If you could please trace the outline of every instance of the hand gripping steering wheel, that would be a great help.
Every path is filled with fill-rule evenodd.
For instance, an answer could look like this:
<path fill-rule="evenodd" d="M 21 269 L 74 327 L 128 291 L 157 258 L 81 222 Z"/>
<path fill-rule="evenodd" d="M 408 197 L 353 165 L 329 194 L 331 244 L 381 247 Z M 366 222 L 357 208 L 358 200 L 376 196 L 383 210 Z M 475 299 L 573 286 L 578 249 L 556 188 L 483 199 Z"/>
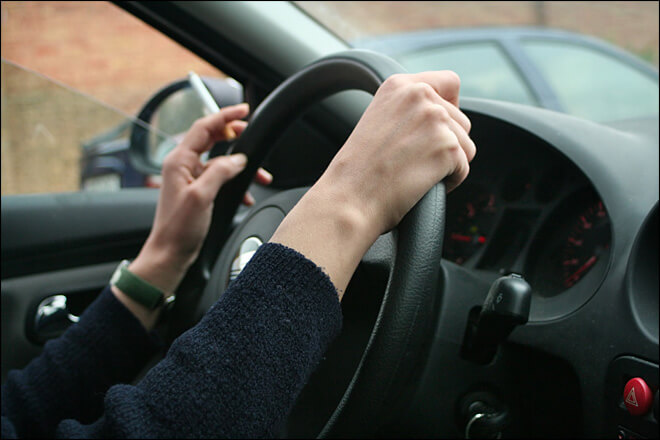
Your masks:
<path fill-rule="evenodd" d="M 323 437 L 353 437 L 373 434 L 387 413 L 401 397 L 402 392 L 425 356 L 424 349 L 432 335 L 436 308 L 441 297 L 439 278 L 445 211 L 445 188 L 440 182 L 425 195 L 392 232 L 391 269 L 376 321 L 361 359 L 340 401 L 319 435 Z M 181 285 L 186 293 L 176 300 L 171 323 L 176 335 L 188 327 L 216 301 L 224 290 L 228 265 L 237 245 L 247 232 L 240 224 L 228 240 L 233 218 L 249 185 L 277 137 L 311 105 L 337 92 L 355 89 L 373 94 L 388 76 L 405 71 L 398 63 L 378 53 L 361 50 L 349 50 L 323 58 L 304 68 L 277 87 L 256 109 L 247 128 L 234 145 L 233 152 L 243 152 L 250 158 L 246 170 L 222 187 L 215 201 L 210 230 L 197 261 Z M 261 204 L 258 209 L 243 222 L 260 223 L 265 235 L 272 234 L 285 214 L 294 206 L 305 190 L 284 191 Z M 269 207 L 278 209 L 283 215 L 273 216 Z"/>

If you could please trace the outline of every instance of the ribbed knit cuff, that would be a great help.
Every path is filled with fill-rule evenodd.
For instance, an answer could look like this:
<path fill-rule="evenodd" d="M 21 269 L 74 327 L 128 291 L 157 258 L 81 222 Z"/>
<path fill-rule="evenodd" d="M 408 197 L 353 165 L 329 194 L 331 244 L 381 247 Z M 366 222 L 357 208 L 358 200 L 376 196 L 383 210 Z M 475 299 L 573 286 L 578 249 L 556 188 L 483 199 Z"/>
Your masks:
<path fill-rule="evenodd" d="M 255 265 L 248 264 L 235 282 L 239 284 L 238 289 L 253 289 L 273 282 L 286 284 L 292 280 L 296 279 L 296 285 L 306 290 L 332 290 L 338 298 L 335 286 L 325 272 L 313 262 L 297 251 L 293 249 L 278 243 L 265 243 L 256 252 L 252 260 L 259 263 L 259 274 L 252 273 Z M 300 286 L 300 282 L 305 283 Z"/>
<path fill-rule="evenodd" d="M 327 274 L 318 266 L 298 251 L 278 243 L 266 243 L 259 248 L 249 263 L 228 289 L 235 291 L 247 291 L 256 290 L 271 295 L 294 295 L 297 300 L 302 302 L 301 306 L 313 316 L 324 321 L 336 319 L 336 323 L 327 322 L 330 338 L 334 338 L 341 328 L 341 309 L 337 290 Z M 323 311 L 323 315 L 318 315 L 319 311 Z"/>
<path fill-rule="evenodd" d="M 85 350 L 94 351 L 92 358 L 100 361 L 111 383 L 122 382 L 130 382 L 151 357 L 155 355 L 163 345 L 162 341 L 154 332 L 148 333 L 139 321 L 115 296 L 111 291 L 110 286 L 106 286 L 98 297 L 85 311 L 81 316 L 80 321 L 65 334 L 65 338 L 76 345 L 85 347 Z"/>

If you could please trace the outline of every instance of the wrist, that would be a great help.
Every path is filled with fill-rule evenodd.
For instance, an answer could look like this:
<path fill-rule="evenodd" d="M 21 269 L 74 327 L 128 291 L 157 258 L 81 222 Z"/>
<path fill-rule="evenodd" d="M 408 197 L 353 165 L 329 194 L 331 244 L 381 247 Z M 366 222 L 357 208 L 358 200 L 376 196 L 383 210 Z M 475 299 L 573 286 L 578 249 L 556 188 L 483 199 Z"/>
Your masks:
<path fill-rule="evenodd" d="M 342 190 L 335 186 L 314 185 L 307 193 L 296 208 L 305 212 L 305 216 L 312 218 L 317 216 L 317 221 L 327 222 L 328 226 L 336 230 L 336 234 L 341 240 L 354 242 L 356 246 L 363 247 L 365 252 L 381 234 L 373 218 L 375 213 L 367 206 L 359 201 L 354 194 Z"/>
<path fill-rule="evenodd" d="M 132 263 L 125 259 L 116 269 L 110 281 L 111 290 L 115 296 L 142 324 L 146 330 L 152 329 L 156 322 L 164 302 L 167 302 L 167 297 L 174 299 L 168 292 L 164 292 L 161 288 L 144 279 L 141 275 L 137 274 L 135 269 L 131 270 Z"/>
<path fill-rule="evenodd" d="M 159 289 L 163 292 L 166 298 L 173 295 L 184 276 L 191 263 L 190 261 L 175 258 L 175 254 L 155 245 L 148 239 L 138 255 L 131 263 L 128 268 L 133 273 Z"/>
<path fill-rule="evenodd" d="M 297 251 L 313 262 L 323 270 L 334 284 L 341 298 L 360 260 L 379 235 L 379 231 L 371 225 L 368 218 L 363 211 L 350 202 L 346 196 L 336 191 L 313 187 L 288 214 L 276 231 L 270 241 L 282 244 Z"/>

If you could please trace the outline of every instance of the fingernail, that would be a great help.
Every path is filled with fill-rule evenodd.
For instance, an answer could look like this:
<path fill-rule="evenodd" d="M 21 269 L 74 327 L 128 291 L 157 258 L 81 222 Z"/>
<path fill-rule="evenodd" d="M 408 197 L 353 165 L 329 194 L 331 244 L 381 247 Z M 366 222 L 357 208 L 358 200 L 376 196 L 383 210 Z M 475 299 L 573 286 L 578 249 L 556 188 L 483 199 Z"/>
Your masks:
<path fill-rule="evenodd" d="M 236 166 L 243 167 L 247 164 L 247 157 L 245 154 L 241 153 L 237 153 L 229 156 L 230 159 Z"/>

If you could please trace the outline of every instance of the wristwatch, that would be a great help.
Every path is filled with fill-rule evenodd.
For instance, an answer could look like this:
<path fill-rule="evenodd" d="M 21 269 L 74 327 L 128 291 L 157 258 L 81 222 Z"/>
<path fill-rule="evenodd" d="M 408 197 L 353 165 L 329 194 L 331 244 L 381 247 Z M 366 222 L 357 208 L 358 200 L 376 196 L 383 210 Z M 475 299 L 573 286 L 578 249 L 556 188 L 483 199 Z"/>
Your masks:
<path fill-rule="evenodd" d="M 154 310 L 164 303 L 173 300 L 173 296 L 166 301 L 164 293 L 159 289 L 128 270 L 129 260 L 123 260 L 117 267 L 110 280 L 110 284 L 115 286 L 127 296 L 150 310 Z"/>

